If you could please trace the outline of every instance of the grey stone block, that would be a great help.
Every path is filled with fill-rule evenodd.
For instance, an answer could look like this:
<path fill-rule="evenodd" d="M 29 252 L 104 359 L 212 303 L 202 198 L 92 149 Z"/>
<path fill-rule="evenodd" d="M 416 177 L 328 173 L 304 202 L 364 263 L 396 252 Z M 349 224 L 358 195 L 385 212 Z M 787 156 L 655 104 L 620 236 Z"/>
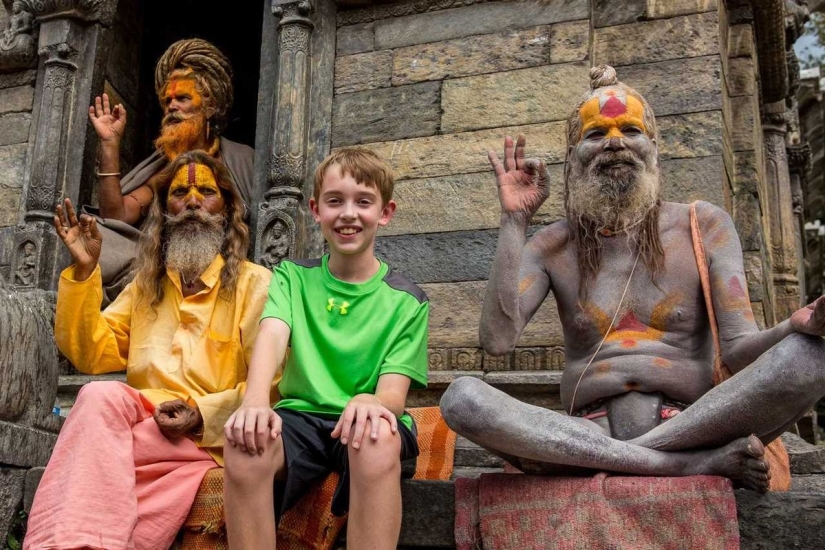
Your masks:
<path fill-rule="evenodd" d="M 762 246 L 761 211 L 759 203 L 755 196 L 747 193 L 733 196 L 733 217 L 736 229 L 741 242 L 743 251 L 756 251 L 761 250 Z"/>
<path fill-rule="evenodd" d="M 426 82 L 418 84 L 338 95 L 333 102 L 332 143 L 334 147 L 381 141 L 385 141 L 432 135 L 439 131 L 441 82 Z"/>
<path fill-rule="evenodd" d="M 825 447 L 811 444 L 800 437 L 790 432 L 785 432 L 781 438 L 788 452 L 792 474 L 825 474 Z M 825 476 L 821 476 L 824 482 Z"/>
<path fill-rule="evenodd" d="M 722 156 L 710 156 L 705 157 L 667 160 L 661 163 L 662 190 L 665 200 L 684 203 L 688 203 L 698 200 L 705 200 L 725 209 L 725 197 L 723 185 L 724 169 Z"/>
<path fill-rule="evenodd" d="M 57 438 L 56 434 L 33 428 L 21 426 L 0 420 L 0 464 L 5 464 L 22 467 L 45 466 L 50 456 Z"/>
<path fill-rule="evenodd" d="M 24 484 L 23 505 L 26 512 L 30 511 L 36 491 L 39 485 L 41 479 L 45 471 L 45 467 L 35 467 L 27 471 Z"/>
<path fill-rule="evenodd" d="M 374 22 L 366 23 L 347 26 L 339 28 L 337 32 L 336 51 L 336 56 L 342 56 L 371 51 L 374 51 Z"/>
<path fill-rule="evenodd" d="M 27 143 L 17 143 L 19 144 L 0 146 L 0 189 L 22 189 L 24 181 L 25 165 L 27 150 L 28 146 Z"/>
<path fill-rule="evenodd" d="M 431 547 L 454 547 L 454 527 L 455 507 L 453 483 L 444 481 L 407 481 L 402 484 L 402 496 L 405 512 L 402 517 L 402 526 L 398 545 L 405 545 Z M 424 516 L 414 513 L 409 513 L 414 510 L 424 512 Z"/>
<path fill-rule="evenodd" d="M 35 69 L 31 69 L 27 70 L 12 73 L 0 74 L 0 89 L 10 88 L 20 86 L 29 85 L 33 86 L 36 80 L 37 70 Z"/>
<path fill-rule="evenodd" d="M 335 93 L 338 94 L 390 87 L 393 68 L 393 51 L 389 50 L 371 52 L 337 57 L 335 64 L 334 85 Z"/>
<path fill-rule="evenodd" d="M 0 146 L 24 143 L 28 141 L 30 127 L 31 125 L 31 113 L 9 113 L 4 115 L 0 115 Z"/>
<path fill-rule="evenodd" d="M 34 86 L 24 85 L 8 88 L 0 89 L 0 114 L 15 112 L 29 112 L 32 110 L 34 94 Z"/>
<path fill-rule="evenodd" d="M 744 490 L 736 490 L 741 549 L 748 550 L 813 549 L 822 547 L 822 542 L 825 538 L 825 494 L 796 492 L 774 493 L 763 494 Z"/>
<path fill-rule="evenodd" d="M 719 56 L 710 56 L 626 66 L 617 70 L 619 79 L 626 84 L 634 88 L 645 97 L 657 116 L 672 114 L 717 110 L 722 109 L 721 84 L 721 64 Z"/>
<path fill-rule="evenodd" d="M 493 2 L 477 4 L 459 8 L 375 21 L 375 49 L 387 49 L 491 33 L 574 20 L 588 19 L 590 14 L 587 0 L 545 0 L 541 2 L 518 3 L 506 2 Z"/>
<path fill-rule="evenodd" d="M 0 470 L 0 540 L 4 545 L 10 528 L 16 513 L 23 499 L 23 488 L 26 472 L 24 469 L 2 467 Z"/>
<path fill-rule="evenodd" d="M 594 27 L 606 27 L 636 22 L 644 19 L 647 11 L 647 4 L 648 0 L 592 0 L 592 16 Z"/>

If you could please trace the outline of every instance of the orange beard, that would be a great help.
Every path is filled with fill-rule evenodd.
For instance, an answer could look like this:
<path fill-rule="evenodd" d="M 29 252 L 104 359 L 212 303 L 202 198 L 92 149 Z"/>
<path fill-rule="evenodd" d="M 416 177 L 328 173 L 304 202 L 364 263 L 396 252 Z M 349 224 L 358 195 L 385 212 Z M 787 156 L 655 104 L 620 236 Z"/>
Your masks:
<path fill-rule="evenodd" d="M 197 149 L 201 149 L 206 136 L 206 123 L 205 116 L 201 111 L 191 115 L 168 115 L 164 119 L 160 135 L 155 141 L 156 148 L 161 149 L 165 157 L 171 161 L 181 154 Z M 173 122 L 169 120 L 176 116 L 180 122 Z"/>

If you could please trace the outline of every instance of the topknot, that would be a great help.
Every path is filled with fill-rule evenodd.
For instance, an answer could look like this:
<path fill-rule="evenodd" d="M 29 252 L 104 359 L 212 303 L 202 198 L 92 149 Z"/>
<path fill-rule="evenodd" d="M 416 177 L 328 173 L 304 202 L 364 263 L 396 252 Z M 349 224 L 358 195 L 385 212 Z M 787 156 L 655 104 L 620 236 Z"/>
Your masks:
<path fill-rule="evenodd" d="M 593 90 L 603 87 L 609 86 L 613 86 L 618 84 L 617 74 L 614 68 L 608 65 L 600 65 L 591 68 L 589 75 L 591 80 L 590 85 Z"/>

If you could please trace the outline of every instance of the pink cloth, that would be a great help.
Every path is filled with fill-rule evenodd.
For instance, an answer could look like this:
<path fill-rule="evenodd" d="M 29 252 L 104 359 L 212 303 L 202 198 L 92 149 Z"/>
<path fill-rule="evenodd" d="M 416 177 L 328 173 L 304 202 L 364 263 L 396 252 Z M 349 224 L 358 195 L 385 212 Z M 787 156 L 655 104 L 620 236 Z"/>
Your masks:
<path fill-rule="evenodd" d="M 209 454 L 187 438 L 171 441 L 162 435 L 152 416 L 154 406 L 136 390 L 120 382 L 93 382 L 83 387 L 62 430 L 35 497 L 29 518 L 24 550 L 92 548 L 161 550 L 170 546 L 187 515 L 206 471 L 217 466 Z"/>

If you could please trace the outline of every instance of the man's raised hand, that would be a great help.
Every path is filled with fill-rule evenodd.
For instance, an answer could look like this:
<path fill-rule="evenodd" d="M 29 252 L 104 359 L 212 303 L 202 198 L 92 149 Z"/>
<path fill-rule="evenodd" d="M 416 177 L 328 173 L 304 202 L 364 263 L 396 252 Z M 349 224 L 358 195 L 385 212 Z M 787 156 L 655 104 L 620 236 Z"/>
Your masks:
<path fill-rule="evenodd" d="M 97 134 L 102 142 L 119 146 L 126 125 L 127 117 L 126 110 L 121 103 L 111 108 L 108 95 L 104 93 L 102 96 L 96 96 L 94 105 L 90 106 L 89 111 L 89 117 L 94 127 Z"/>
<path fill-rule="evenodd" d="M 55 209 L 54 224 L 57 233 L 68 249 L 73 258 L 75 267 L 74 280 L 82 281 L 87 279 L 95 269 L 99 260 L 102 243 L 102 236 L 93 217 L 84 214 L 78 219 L 70 199 L 66 198 L 64 205 L 58 204 Z"/>
<path fill-rule="evenodd" d="M 825 336 L 825 296 L 822 296 L 810 304 L 798 310 L 791 315 L 790 322 L 794 331 L 817 336 Z"/>
<path fill-rule="evenodd" d="M 521 213 L 531 216 L 536 213 L 549 194 L 547 170 L 544 162 L 533 159 L 524 160 L 524 151 L 526 140 L 525 135 L 519 135 L 516 144 L 511 137 L 506 135 L 504 143 L 504 165 L 493 150 L 488 151 L 488 158 L 495 172 L 497 181 L 501 206 L 504 213 Z"/>
<path fill-rule="evenodd" d="M 247 452 L 251 455 L 262 454 L 265 450 L 268 442 L 276 440 L 280 436 L 282 429 L 282 421 L 279 415 L 268 405 L 243 405 L 234 412 L 224 425 L 224 433 L 226 440 L 230 445 L 239 447 L 242 451 Z"/>

